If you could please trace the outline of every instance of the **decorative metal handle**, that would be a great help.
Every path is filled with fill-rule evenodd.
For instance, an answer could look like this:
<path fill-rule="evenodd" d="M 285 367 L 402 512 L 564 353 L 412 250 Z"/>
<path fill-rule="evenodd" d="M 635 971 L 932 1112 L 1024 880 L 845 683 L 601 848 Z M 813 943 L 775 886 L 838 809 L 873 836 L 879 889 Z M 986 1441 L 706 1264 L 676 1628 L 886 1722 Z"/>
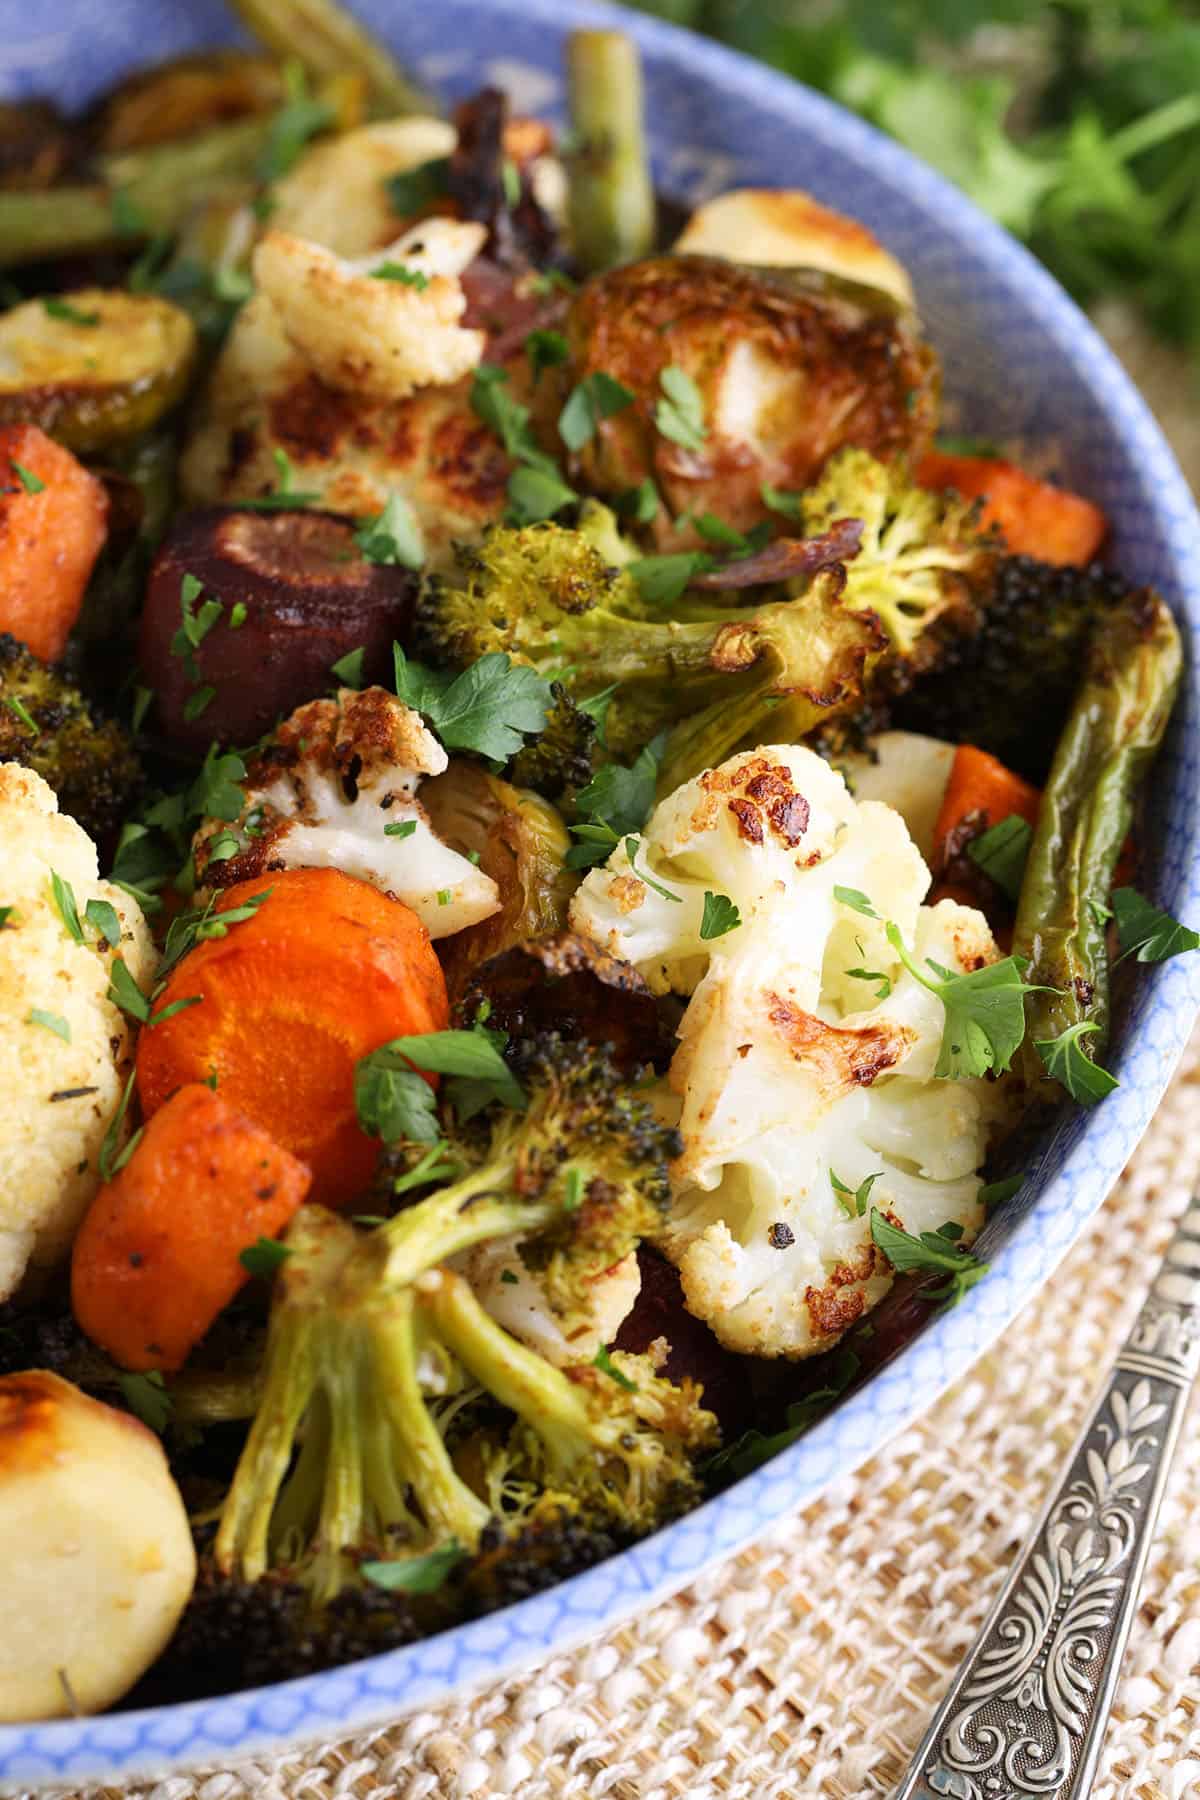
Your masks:
<path fill-rule="evenodd" d="M 1189 1389 L 1200 1367 L 1200 1199 L 1194 1197 L 1177 1229 L 1143 1307 L 1053 1493 L 895 1795 L 896 1800 L 1080 1800 L 1089 1794 Z"/>

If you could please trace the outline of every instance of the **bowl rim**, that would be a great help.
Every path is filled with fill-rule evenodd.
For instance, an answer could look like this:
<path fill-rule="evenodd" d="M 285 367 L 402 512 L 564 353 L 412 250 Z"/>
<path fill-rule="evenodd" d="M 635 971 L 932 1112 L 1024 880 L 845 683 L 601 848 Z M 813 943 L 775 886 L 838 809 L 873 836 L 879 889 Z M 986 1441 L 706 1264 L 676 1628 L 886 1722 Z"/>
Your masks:
<path fill-rule="evenodd" d="M 1181 1054 L 1200 1001 L 1199 956 L 1154 968 L 1156 1020 L 1168 1019 L 1176 1035 L 1165 1047 L 1122 1041 L 1115 1064 L 1123 1072 L 1138 1061 L 1140 1075 L 1105 1101 L 1105 1138 L 1098 1157 L 1085 1128 L 996 1255 L 988 1276 L 788 1449 L 664 1530 L 540 1595 L 363 1662 L 217 1698 L 68 1720 L 0 1725 L 0 1791 L 92 1778 L 123 1777 L 220 1764 L 352 1733 L 457 1699 L 574 1647 L 686 1584 L 707 1565 L 734 1552 L 857 1467 L 915 1419 L 991 1345 L 1054 1270 L 1099 1206 L 1142 1135 Z M 647 56 L 722 86 L 731 98 L 780 114 L 846 159 L 882 172 L 945 221 L 947 237 L 970 240 L 973 257 L 1021 280 L 1031 319 L 1068 361 L 1113 428 L 1138 445 L 1143 492 L 1176 578 L 1184 623 L 1200 635 L 1200 520 L 1187 485 L 1147 404 L 1087 319 L 1036 259 L 943 177 L 840 105 L 769 67 L 675 25 L 601 0 L 471 0 L 478 14 L 540 21 L 558 39 L 569 26 L 617 27 L 633 35 Z M 1200 909 L 1200 809 L 1195 809 L 1180 837 L 1180 885 L 1193 910 Z"/>

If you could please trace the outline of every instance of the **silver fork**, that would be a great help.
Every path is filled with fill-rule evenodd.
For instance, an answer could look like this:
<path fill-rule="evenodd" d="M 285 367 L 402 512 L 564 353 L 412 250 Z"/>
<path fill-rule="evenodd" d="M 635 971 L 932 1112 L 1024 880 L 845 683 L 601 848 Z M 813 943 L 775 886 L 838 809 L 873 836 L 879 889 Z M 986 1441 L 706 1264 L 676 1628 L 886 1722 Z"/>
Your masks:
<path fill-rule="evenodd" d="M 1200 1198 L 1194 1196 L 1176 1230 L 1144 1304 L 1053 1492 L 927 1732 L 893 1800 L 1082 1800 L 1090 1793 L 1171 1461 L 1192 1384 L 1200 1367 Z"/>

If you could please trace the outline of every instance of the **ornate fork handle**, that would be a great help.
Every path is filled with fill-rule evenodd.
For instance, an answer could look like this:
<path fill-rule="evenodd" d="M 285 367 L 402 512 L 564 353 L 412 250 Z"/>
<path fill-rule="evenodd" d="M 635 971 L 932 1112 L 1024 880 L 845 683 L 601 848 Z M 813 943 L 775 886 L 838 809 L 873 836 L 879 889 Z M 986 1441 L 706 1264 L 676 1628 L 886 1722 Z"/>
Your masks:
<path fill-rule="evenodd" d="M 1188 1393 L 1200 1365 L 1200 1200 L 1193 1198 L 1164 1257 L 1153 1286 L 1045 1510 L 932 1723 L 894 1800 L 1083 1800 L 1090 1790 Z"/>

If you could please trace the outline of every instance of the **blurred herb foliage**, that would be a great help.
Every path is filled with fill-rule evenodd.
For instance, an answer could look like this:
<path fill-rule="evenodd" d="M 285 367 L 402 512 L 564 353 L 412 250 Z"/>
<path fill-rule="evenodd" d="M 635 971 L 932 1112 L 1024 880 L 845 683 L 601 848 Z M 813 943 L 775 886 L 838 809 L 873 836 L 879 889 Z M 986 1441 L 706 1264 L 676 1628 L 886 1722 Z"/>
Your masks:
<path fill-rule="evenodd" d="M 1200 5 L 1179 0 L 923 0 L 642 0 L 643 8 L 717 38 L 828 94 L 880 127 L 944 173 L 1032 249 L 1086 306 L 1115 295 L 1137 304 L 1160 335 L 1200 355 Z"/>

